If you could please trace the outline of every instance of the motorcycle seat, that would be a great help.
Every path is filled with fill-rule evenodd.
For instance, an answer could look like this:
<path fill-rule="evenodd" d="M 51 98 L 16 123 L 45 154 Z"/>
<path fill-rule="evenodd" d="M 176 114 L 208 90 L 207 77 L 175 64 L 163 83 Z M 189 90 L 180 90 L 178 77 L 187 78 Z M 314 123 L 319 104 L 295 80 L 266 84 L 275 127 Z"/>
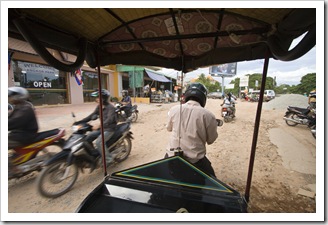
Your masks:
<path fill-rule="evenodd" d="M 62 130 L 57 128 L 56 129 L 48 130 L 49 131 L 40 132 L 38 133 L 36 138 L 32 141 L 34 142 L 37 142 L 42 140 L 48 137 L 56 135 Z"/>
<path fill-rule="evenodd" d="M 311 111 L 307 108 L 292 107 L 289 108 L 292 109 L 306 115 L 307 114 Z"/>

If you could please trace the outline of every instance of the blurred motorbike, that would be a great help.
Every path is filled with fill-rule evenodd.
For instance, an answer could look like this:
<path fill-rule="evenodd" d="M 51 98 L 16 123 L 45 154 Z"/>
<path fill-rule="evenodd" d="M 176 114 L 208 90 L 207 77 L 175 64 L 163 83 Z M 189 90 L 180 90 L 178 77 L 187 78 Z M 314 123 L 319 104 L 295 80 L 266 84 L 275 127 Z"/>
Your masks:
<path fill-rule="evenodd" d="M 232 108 L 235 108 L 235 104 L 231 103 L 233 104 L 222 104 L 221 111 L 221 116 L 224 118 L 224 122 L 231 122 L 235 116 L 235 115 Z"/>
<path fill-rule="evenodd" d="M 137 108 L 139 107 L 137 105 L 133 105 L 130 110 L 129 114 L 127 115 L 124 110 L 126 108 L 120 103 L 116 103 L 115 106 L 117 108 L 116 111 L 118 118 L 118 122 L 122 122 L 131 121 L 132 123 L 136 122 L 138 118 L 138 114 L 139 112 Z"/>
<path fill-rule="evenodd" d="M 57 147 L 58 148 L 62 148 L 64 141 L 65 129 L 63 128 L 56 129 L 40 132 L 36 138 L 32 143 L 9 150 L 8 155 L 9 168 L 8 169 L 9 173 L 8 177 L 9 179 L 18 178 L 22 177 L 35 171 L 41 171 L 43 166 L 44 162 L 51 158 L 55 153 L 49 151 L 47 148 Z"/>
<path fill-rule="evenodd" d="M 70 190 L 76 182 L 79 172 L 79 168 L 83 173 L 85 169 L 90 169 L 90 173 L 101 165 L 101 158 L 98 152 L 93 151 L 91 152 L 85 144 L 86 133 L 92 130 L 92 126 L 88 123 L 82 123 L 77 125 L 72 126 L 73 133 L 65 143 L 62 150 L 47 161 L 45 163 L 45 167 L 41 172 L 37 179 L 37 189 L 40 194 L 45 197 L 54 198 L 61 196 Z M 106 149 L 106 154 L 111 153 L 115 163 L 121 162 L 128 158 L 132 147 L 132 132 L 130 131 L 131 125 L 130 121 L 125 123 L 118 124 L 114 135 L 105 143 Z M 97 119 L 96 116 L 93 120 Z"/>

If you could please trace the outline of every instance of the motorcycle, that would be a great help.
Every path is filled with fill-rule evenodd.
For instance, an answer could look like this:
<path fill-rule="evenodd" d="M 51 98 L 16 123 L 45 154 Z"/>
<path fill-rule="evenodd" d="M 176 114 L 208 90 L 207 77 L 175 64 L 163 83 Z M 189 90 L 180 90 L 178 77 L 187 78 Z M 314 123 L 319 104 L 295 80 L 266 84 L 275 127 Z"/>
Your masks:
<path fill-rule="evenodd" d="M 86 133 L 92 130 L 92 126 L 88 123 L 80 123 L 82 124 L 72 126 L 73 133 L 64 144 L 62 151 L 53 156 L 52 158 L 45 162 L 45 167 L 41 172 L 37 179 L 37 189 L 40 194 L 45 197 L 54 198 L 58 197 L 68 192 L 72 188 L 78 177 L 79 169 L 84 173 L 84 169 L 90 169 L 90 174 L 95 168 L 99 168 L 101 164 L 99 153 L 95 154 L 89 150 L 85 144 Z M 132 147 L 132 132 L 130 131 L 131 125 L 130 121 L 125 123 L 118 124 L 114 135 L 105 143 L 106 149 L 106 153 L 110 153 L 114 159 L 114 163 L 118 163 L 123 161 L 128 158 Z"/>
<path fill-rule="evenodd" d="M 130 115 L 126 115 L 123 104 L 119 103 L 116 103 L 115 106 L 117 108 L 116 113 L 117 113 L 118 121 L 119 122 L 131 121 L 132 123 L 136 122 L 138 118 L 138 114 L 139 112 L 137 108 L 139 107 L 136 105 L 131 106 Z"/>
<path fill-rule="evenodd" d="M 233 112 L 232 108 L 235 108 L 235 106 L 233 103 L 232 105 L 228 104 L 221 104 L 222 108 L 221 109 L 221 116 L 224 118 L 224 122 L 231 122 L 232 120 L 235 116 L 235 114 Z"/>
<path fill-rule="evenodd" d="M 312 129 L 316 124 L 316 110 L 313 108 L 309 106 L 307 108 L 303 108 L 288 106 L 284 116 L 283 118 L 288 126 L 295 126 L 299 124 L 306 125 L 310 128 Z"/>
<path fill-rule="evenodd" d="M 61 148 L 62 148 L 64 141 L 65 129 L 63 128 L 56 129 L 40 132 L 36 138 L 32 143 L 9 150 L 8 155 L 9 168 L 9 173 L 8 178 L 11 179 L 16 178 L 20 178 L 31 173 L 35 171 L 41 171 L 43 167 L 44 162 L 51 158 L 55 153 L 48 151 L 47 147 L 51 148 L 55 146 Z"/>

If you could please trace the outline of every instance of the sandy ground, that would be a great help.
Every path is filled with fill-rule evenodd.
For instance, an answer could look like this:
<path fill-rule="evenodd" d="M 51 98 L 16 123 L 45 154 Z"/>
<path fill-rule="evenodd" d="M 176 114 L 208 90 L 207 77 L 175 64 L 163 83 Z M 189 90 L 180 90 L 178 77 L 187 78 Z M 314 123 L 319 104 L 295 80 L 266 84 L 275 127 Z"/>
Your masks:
<path fill-rule="evenodd" d="M 316 199 L 298 194 L 300 189 L 316 193 L 316 142 L 307 127 L 303 126 L 289 127 L 282 118 L 286 110 L 263 110 L 260 126 L 248 211 L 255 213 L 259 212 L 282 213 L 311 213 L 316 212 Z M 227 123 L 218 128 L 219 137 L 213 144 L 207 147 L 207 155 L 215 170 L 217 178 L 244 195 L 245 191 L 257 104 L 258 103 L 242 102 L 238 98 L 237 111 L 237 116 L 233 122 Z M 72 190 L 63 196 L 53 199 L 45 198 L 37 194 L 35 180 L 37 173 L 18 180 L 9 180 L 8 197 L 8 213 L 73 213 L 84 199 L 103 179 L 104 174 L 100 168 L 90 174 L 86 173 L 80 175 Z M 133 124 L 132 129 L 134 136 L 133 145 L 131 154 L 127 160 L 108 169 L 110 173 L 163 158 L 170 133 L 165 130 L 166 118 L 169 108 L 178 103 L 160 104 L 138 104 L 140 112 L 138 122 Z M 65 127 L 67 131 L 66 138 L 70 133 L 70 127 L 73 121 L 70 112 L 75 111 L 78 120 L 89 114 L 95 107 L 94 102 L 82 105 L 38 107 L 36 111 L 39 119 L 40 130 L 52 129 L 58 127 Z M 209 99 L 206 107 L 220 119 L 220 105 L 222 100 Z"/>

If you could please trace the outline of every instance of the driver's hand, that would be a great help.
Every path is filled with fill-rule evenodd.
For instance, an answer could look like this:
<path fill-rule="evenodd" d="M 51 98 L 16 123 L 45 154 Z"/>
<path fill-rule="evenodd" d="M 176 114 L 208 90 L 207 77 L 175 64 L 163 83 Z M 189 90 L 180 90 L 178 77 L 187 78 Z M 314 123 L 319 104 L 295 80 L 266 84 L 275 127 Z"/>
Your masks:
<path fill-rule="evenodd" d="M 96 130 L 100 129 L 100 124 L 96 125 L 95 124 L 92 128 L 92 130 Z"/>

